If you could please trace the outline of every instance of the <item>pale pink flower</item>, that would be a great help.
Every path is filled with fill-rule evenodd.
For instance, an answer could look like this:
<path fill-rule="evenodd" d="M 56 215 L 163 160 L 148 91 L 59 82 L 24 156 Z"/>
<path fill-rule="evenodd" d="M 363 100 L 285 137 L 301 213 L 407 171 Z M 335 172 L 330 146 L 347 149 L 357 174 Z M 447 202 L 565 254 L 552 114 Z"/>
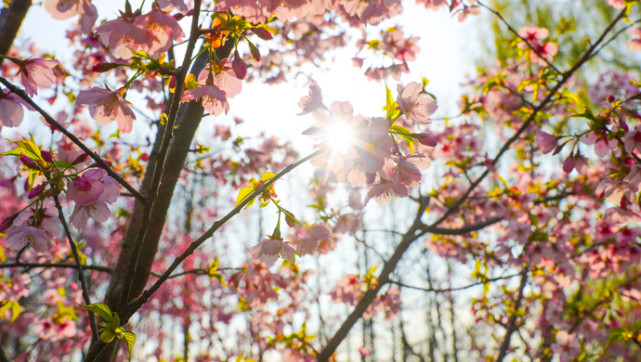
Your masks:
<path fill-rule="evenodd" d="M 552 344 L 551 349 L 554 354 L 559 357 L 560 361 L 564 362 L 572 360 L 577 354 L 580 348 L 580 344 L 576 334 L 574 333 L 571 334 L 565 331 L 558 331 L 555 337 L 556 342 Z"/>
<path fill-rule="evenodd" d="M 536 143 L 543 153 L 546 154 L 550 152 L 555 149 L 557 145 L 557 141 L 556 137 L 550 134 L 543 131 L 538 131 L 536 135 Z"/>
<path fill-rule="evenodd" d="M 266 239 L 249 250 L 254 259 L 259 259 L 268 265 L 271 265 L 280 257 L 293 263 L 296 251 L 286 242 L 280 239 Z"/>
<path fill-rule="evenodd" d="M 438 107 L 436 101 L 425 93 L 422 93 L 423 87 L 421 83 L 415 82 L 411 82 L 405 87 L 400 84 L 397 87 L 398 95 L 398 99 L 397 101 L 400 109 L 407 118 L 415 122 L 421 123 L 425 123 L 429 121 L 429 117 L 436 111 Z"/>
<path fill-rule="evenodd" d="M 625 149 L 628 153 L 632 153 L 635 149 L 640 152 L 641 148 L 641 126 L 637 126 L 634 130 L 630 131 L 624 136 L 623 140 Z"/>
<path fill-rule="evenodd" d="M 530 43 L 537 43 L 549 36 L 549 31 L 545 28 L 540 28 L 532 23 L 528 25 L 524 26 L 519 29 L 518 34 Z"/>
<path fill-rule="evenodd" d="M 563 164 L 563 168 L 564 172 L 569 173 L 574 169 L 581 174 L 585 174 L 588 168 L 588 160 L 583 156 L 578 154 L 576 155 L 571 155 L 565 160 Z"/>
<path fill-rule="evenodd" d="M 428 158 L 421 154 L 414 154 L 406 156 L 394 156 L 392 157 L 397 164 L 393 171 L 392 182 L 393 183 L 392 187 L 395 194 L 401 197 L 405 197 L 408 196 L 411 189 L 419 186 L 422 179 L 421 170 L 429 167 L 430 162 Z"/>
<path fill-rule="evenodd" d="M 89 33 L 98 17 L 96 6 L 92 4 L 90 0 L 45 0 L 44 6 L 46 11 L 56 20 L 65 20 L 79 14 L 79 18 L 78 22 L 83 33 Z"/>
<path fill-rule="evenodd" d="M 154 10 L 144 15 L 136 17 L 133 24 L 146 32 L 147 40 L 143 44 L 142 49 L 146 51 L 151 57 L 155 58 L 159 56 L 170 48 L 174 41 L 180 41 L 184 35 L 183 31 L 177 21 L 170 15 L 159 10 Z"/>
<path fill-rule="evenodd" d="M 38 252 L 45 252 L 55 245 L 53 240 L 43 229 L 26 225 L 21 225 L 19 226 L 15 226 L 10 229 L 7 235 L 6 244 L 9 249 L 15 250 L 19 250 L 28 244 Z"/>
<path fill-rule="evenodd" d="M 298 235 L 299 240 L 297 242 L 297 250 L 300 255 L 311 254 L 314 252 L 322 241 L 327 240 L 331 238 L 331 233 L 325 226 L 321 225 L 317 225 L 303 229 Z"/>
<path fill-rule="evenodd" d="M 95 31 L 99 34 L 102 40 L 109 48 L 115 56 L 124 59 L 128 59 L 132 57 L 136 51 L 147 48 L 150 40 L 146 31 L 140 27 L 120 17 L 106 22 L 97 27 Z"/>
<path fill-rule="evenodd" d="M 641 28 L 637 27 L 638 28 L 633 28 L 626 31 L 631 37 L 627 42 L 627 46 L 630 51 L 641 51 Z"/>
<path fill-rule="evenodd" d="M 207 112 L 214 115 L 218 115 L 228 111 L 229 108 L 226 99 L 225 93 L 217 87 L 213 85 L 203 85 L 198 87 L 185 90 L 182 95 L 181 101 L 183 102 L 201 99 L 203 106 Z"/>
<path fill-rule="evenodd" d="M 96 87 L 92 87 L 79 93 L 76 100 L 76 105 L 89 105 L 90 113 L 98 125 L 106 125 L 116 120 L 118 126 L 123 133 L 129 133 L 132 128 L 133 121 L 136 117 L 132 110 L 128 106 L 126 101 L 123 97 L 122 91 L 113 91 Z"/>
<path fill-rule="evenodd" d="M 99 201 L 94 203 L 84 205 L 76 204 L 71 216 L 70 219 L 71 224 L 75 226 L 78 230 L 85 230 L 89 217 L 100 223 L 106 222 L 111 215 L 109 208 L 105 202 Z"/>
<path fill-rule="evenodd" d="M 189 10 L 184 1 L 185 0 L 157 0 L 157 3 L 161 10 L 165 11 L 169 11 L 175 9 L 181 13 L 185 13 Z"/>
<path fill-rule="evenodd" d="M 607 0 L 607 3 L 616 9 L 623 9 L 625 6 L 625 0 Z"/>
<path fill-rule="evenodd" d="M 27 93 L 31 96 L 36 95 L 38 87 L 43 88 L 51 87 L 54 83 L 56 78 L 53 69 L 58 63 L 52 60 L 47 60 L 32 58 L 17 62 L 20 70 L 21 81 Z"/>

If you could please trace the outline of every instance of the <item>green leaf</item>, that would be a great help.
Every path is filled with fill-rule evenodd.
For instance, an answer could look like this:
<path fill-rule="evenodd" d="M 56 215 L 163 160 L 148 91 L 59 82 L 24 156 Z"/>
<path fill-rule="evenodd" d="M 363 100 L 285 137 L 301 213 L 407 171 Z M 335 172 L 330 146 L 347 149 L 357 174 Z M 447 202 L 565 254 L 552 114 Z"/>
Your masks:
<path fill-rule="evenodd" d="M 128 355 L 127 358 L 130 358 L 132 350 L 136 340 L 136 337 L 134 333 L 133 332 L 125 331 L 124 334 L 124 338 L 127 344 L 128 351 Z"/>
<path fill-rule="evenodd" d="M 235 207 L 237 206 L 245 200 L 255 189 L 252 186 L 248 186 L 241 189 L 237 197 L 237 201 Z M 254 200 L 253 199 L 246 205 L 245 210 L 253 204 Z"/>
<path fill-rule="evenodd" d="M 93 312 L 98 315 L 104 320 L 107 322 L 112 322 L 113 318 L 112 316 L 113 314 L 110 309 L 106 304 L 100 303 L 93 303 L 95 304 L 85 305 L 78 305 L 81 307 Z M 107 343 L 109 342 L 104 342 Z"/>

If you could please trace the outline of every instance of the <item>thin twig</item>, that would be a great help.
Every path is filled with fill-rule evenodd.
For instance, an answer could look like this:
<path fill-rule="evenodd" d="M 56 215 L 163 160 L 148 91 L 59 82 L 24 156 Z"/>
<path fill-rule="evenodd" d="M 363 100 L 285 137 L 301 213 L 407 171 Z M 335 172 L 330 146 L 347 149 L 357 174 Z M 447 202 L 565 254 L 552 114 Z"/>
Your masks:
<path fill-rule="evenodd" d="M 394 280 L 390 281 L 390 283 L 397 285 L 401 287 L 416 290 L 427 292 L 436 293 L 441 293 L 457 291 L 465 290 L 477 286 L 482 285 L 486 283 L 491 282 L 508 279 L 521 275 L 520 273 L 501 277 L 490 278 L 484 281 L 458 287 L 444 288 L 441 289 L 437 288 L 427 287 L 429 288 L 415 286 L 406 284 L 402 282 Z"/>
<path fill-rule="evenodd" d="M 58 215 L 68 240 L 73 255 L 81 286 L 83 298 L 86 305 L 90 305 L 91 303 L 88 286 L 78 252 L 75 244 L 73 240 L 60 203 L 58 195 L 54 195 L 54 200 Z M 98 341 L 98 330 L 94 314 L 91 310 L 87 310 L 89 317 L 93 340 Z"/>

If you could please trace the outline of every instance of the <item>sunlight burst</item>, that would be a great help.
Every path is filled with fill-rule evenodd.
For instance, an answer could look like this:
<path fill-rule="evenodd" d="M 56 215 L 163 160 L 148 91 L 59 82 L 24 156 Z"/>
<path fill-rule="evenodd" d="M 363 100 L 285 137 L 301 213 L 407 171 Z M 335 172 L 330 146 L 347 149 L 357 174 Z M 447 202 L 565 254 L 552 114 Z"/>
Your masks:
<path fill-rule="evenodd" d="M 341 121 L 336 121 L 327 127 L 325 131 L 325 136 L 327 143 L 333 150 L 340 151 L 346 151 L 349 146 L 354 142 L 354 130 L 352 126 L 345 122 Z"/>

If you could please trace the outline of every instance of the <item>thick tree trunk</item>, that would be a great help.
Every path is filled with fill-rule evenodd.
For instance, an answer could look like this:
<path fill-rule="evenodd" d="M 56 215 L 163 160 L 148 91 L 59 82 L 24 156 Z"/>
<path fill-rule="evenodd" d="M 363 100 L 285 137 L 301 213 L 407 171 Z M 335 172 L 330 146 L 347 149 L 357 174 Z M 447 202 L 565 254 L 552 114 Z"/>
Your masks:
<path fill-rule="evenodd" d="M 32 0 L 12 0 L 9 5 L 0 12 L 0 55 L 7 55 L 14 41 L 28 10 L 32 4 Z M 3 61 L 3 58 L 0 58 L 0 65 Z"/>

